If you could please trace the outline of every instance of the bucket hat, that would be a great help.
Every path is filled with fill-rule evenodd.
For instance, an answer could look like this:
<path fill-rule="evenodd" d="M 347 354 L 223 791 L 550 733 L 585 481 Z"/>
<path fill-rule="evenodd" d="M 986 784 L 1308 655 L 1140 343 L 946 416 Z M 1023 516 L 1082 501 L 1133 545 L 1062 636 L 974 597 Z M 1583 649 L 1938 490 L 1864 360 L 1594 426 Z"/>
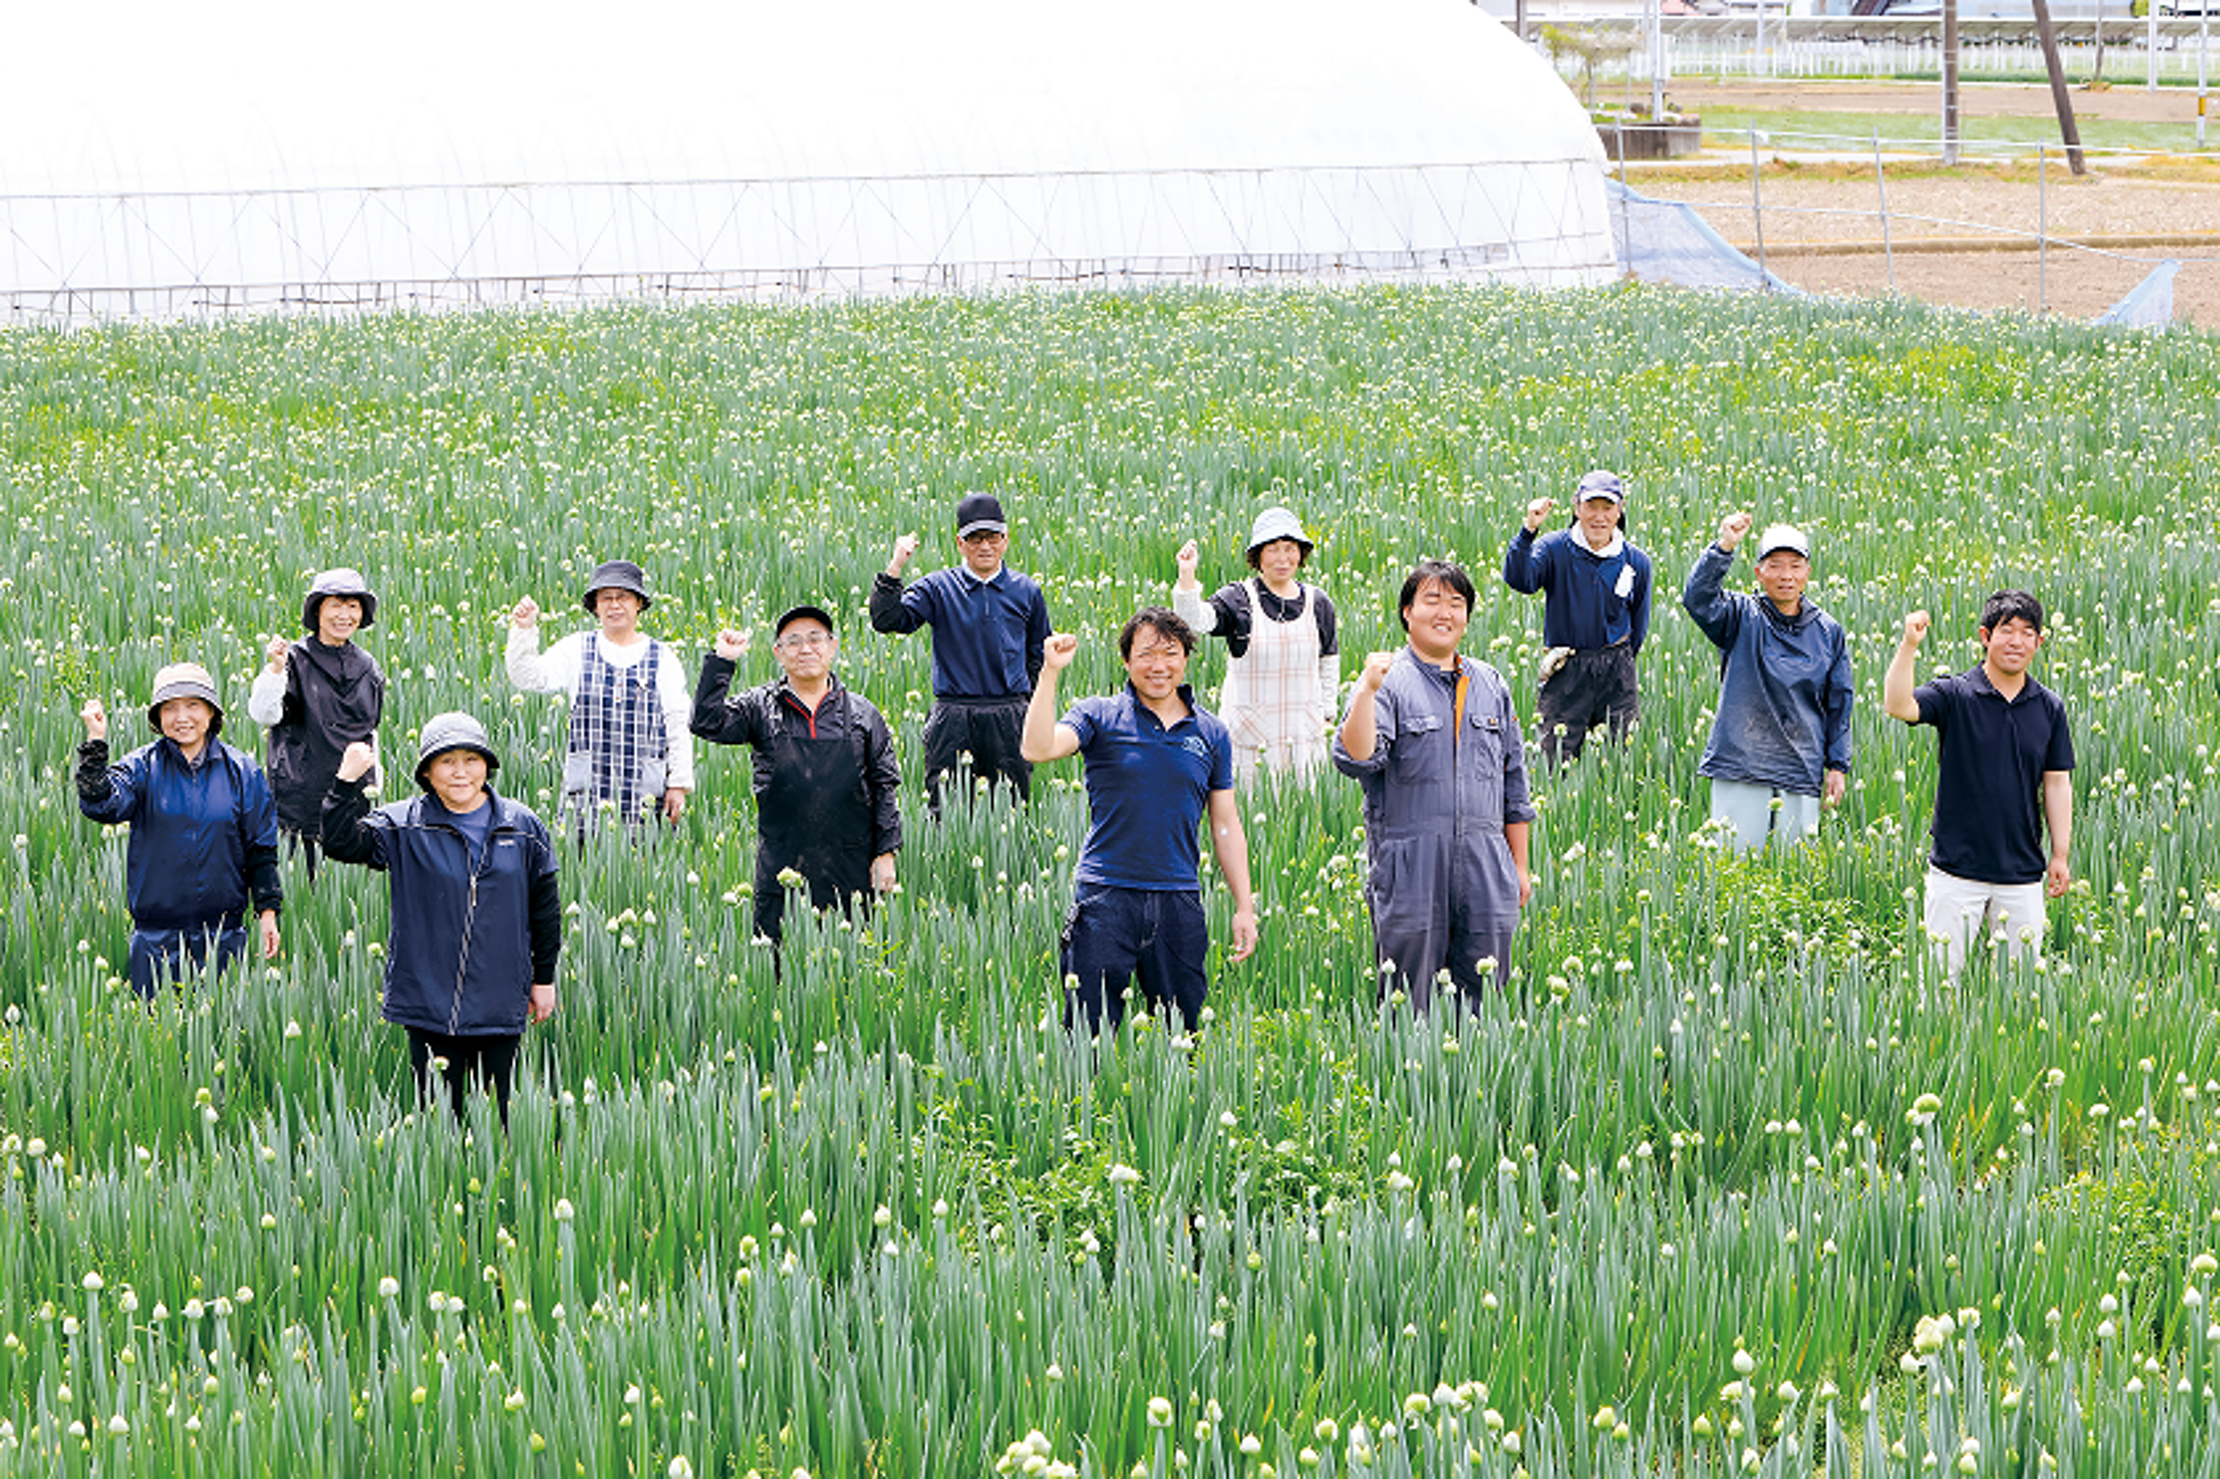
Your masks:
<path fill-rule="evenodd" d="M 437 715 L 427 721 L 420 732 L 419 757 L 415 767 L 414 776 L 421 789 L 431 791 L 424 778 L 429 763 L 440 754 L 458 749 L 474 752 L 485 758 L 489 778 L 499 770 L 499 760 L 491 748 L 487 732 L 479 721 L 467 713 L 449 712 Z"/>
<path fill-rule="evenodd" d="M 654 602 L 647 588 L 641 567 L 628 560 L 615 560 L 602 563 L 596 567 L 584 591 L 581 604 L 590 615 L 595 613 L 595 597 L 602 590 L 612 588 L 631 592 L 640 599 L 643 611 Z"/>
<path fill-rule="evenodd" d="M 366 629 L 374 625 L 377 600 L 361 573 L 351 568 L 341 567 L 323 572 L 316 576 L 304 601 L 302 620 L 303 627 L 312 632 L 318 630 L 318 612 L 323 600 L 330 596 L 346 596 L 358 599 L 364 608 L 360 627 Z"/>
<path fill-rule="evenodd" d="M 198 698 L 209 705 L 216 715 L 210 727 L 211 736 L 220 733 L 224 711 L 213 678 L 203 666 L 189 661 L 165 666 L 155 676 L 153 692 L 147 711 L 148 722 L 156 731 L 160 731 L 160 710 L 168 701 L 184 698 Z"/>
<path fill-rule="evenodd" d="M 1282 539 L 1293 540 L 1307 557 L 1315 545 L 1304 531 L 1299 518 L 1286 507 L 1274 506 L 1262 510 L 1254 520 L 1245 552 L 1252 554 L 1265 545 Z"/>

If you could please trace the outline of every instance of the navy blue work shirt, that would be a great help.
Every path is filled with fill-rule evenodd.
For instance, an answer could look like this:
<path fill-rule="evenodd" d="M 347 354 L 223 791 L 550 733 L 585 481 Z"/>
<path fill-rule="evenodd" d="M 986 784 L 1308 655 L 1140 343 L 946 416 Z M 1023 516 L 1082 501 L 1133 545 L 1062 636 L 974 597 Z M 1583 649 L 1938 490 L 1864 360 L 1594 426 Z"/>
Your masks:
<path fill-rule="evenodd" d="M 1178 691 L 1189 712 L 1169 728 L 1141 701 L 1130 682 L 1119 695 L 1081 699 L 1059 721 L 1077 733 L 1092 821 L 1075 872 L 1075 882 L 1149 891 L 1190 891 L 1200 888 L 1198 832 L 1212 792 L 1232 790 L 1232 743 L 1229 729 L 1213 714 L 1195 704 L 1191 688 L 1183 683 Z"/>
<path fill-rule="evenodd" d="M 1051 627 L 1045 600 L 1038 582 L 1004 567 L 986 581 L 961 566 L 936 571 L 905 587 L 898 578 L 879 572 L 868 603 L 872 628 L 888 635 L 908 634 L 928 625 L 933 628 L 932 685 L 936 698 L 1023 699 L 1030 695 Z"/>

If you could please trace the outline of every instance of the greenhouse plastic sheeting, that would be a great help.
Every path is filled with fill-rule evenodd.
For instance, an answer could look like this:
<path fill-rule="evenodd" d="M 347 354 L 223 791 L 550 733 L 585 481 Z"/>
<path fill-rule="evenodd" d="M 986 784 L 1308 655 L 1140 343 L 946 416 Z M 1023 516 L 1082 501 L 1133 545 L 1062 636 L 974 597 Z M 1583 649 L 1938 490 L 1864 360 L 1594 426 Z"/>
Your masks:
<path fill-rule="evenodd" d="M 2174 280 L 2183 265 L 2178 261 L 2170 260 L 2162 263 L 2119 302 L 2091 321 L 2097 326 L 2161 328 L 2168 326 L 2174 318 Z"/>
<path fill-rule="evenodd" d="M 98 55 L 99 88 L 70 67 L 20 67 L 0 94 L 0 301 L 20 316 L 152 315 L 233 308 L 763 291 L 894 292 L 1011 284 L 1388 276 L 1584 287 L 1614 275 L 1601 146 L 1582 109 L 1547 63 L 1482 11 L 1447 0 L 1132 0 L 1110 11 L 1044 10 L 1031 0 L 971 0 L 954 12 L 897 0 L 857 0 L 834 11 L 767 0 L 645 0 L 623 12 L 497 0 L 464 8 L 398 0 L 364 24 L 348 9 L 227 0 L 188 9 L 124 0 L 91 16 L 80 7 L 35 7 L 10 35 L 14 56 Z M 306 65 L 309 56 L 344 53 L 346 67 Z"/>
<path fill-rule="evenodd" d="M 1641 281 L 1701 288 L 1798 294 L 1802 291 L 1760 267 L 1755 261 L 1722 238 L 1691 206 L 1644 197 L 1616 181 L 1605 181 L 1612 217 L 1614 241 L 1624 273 Z"/>

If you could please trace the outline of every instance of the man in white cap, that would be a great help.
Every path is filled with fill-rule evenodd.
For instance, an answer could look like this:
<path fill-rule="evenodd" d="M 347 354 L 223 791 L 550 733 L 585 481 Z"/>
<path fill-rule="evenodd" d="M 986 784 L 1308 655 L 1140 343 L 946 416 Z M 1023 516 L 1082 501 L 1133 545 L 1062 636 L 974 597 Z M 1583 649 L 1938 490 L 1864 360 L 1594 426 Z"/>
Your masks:
<path fill-rule="evenodd" d="M 1651 560 L 1625 537 L 1624 488 L 1619 476 L 1601 468 L 1587 473 L 1576 487 L 1574 517 L 1568 528 L 1540 534 L 1556 503 L 1548 495 L 1534 499 L 1507 549 L 1502 573 L 1509 587 L 1524 594 L 1545 593 L 1543 639 L 1546 650 L 1540 669 L 1539 712 L 1543 758 L 1554 765 L 1578 760 L 1590 729 L 1605 724 L 1613 742 L 1621 742 L 1639 715 L 1636 661 L 1650 623 Z"/>
<path fill-rule="evenodd" d="M 88 700 L 80 713 L 88 736 L 80 748 L 76 782 L 82 814 L 97 823 L 130 825 L 127 859 L 127 904 L 134 923 L 129 948 L 129 976 L 136 991 L 151 1000 L 160 976 L 176 978 L 213 960 L 219 969 L 246 952 L 246 915 L 255 914 L 263 957 L 277 955 L 282 892 L 277 865 L 277 819 L 263 771 L 251 757 L 217 739 L 224 713 L 211 675 L 197 663 L 178 663 L 159 670 L 146 716 L 158 738 L 111 766 L 108 762 L 108 717 L 99 699 Z"/>
<path fill-rule="evenodd" d="M 694 786 L 690 698 L 677 656 L 639 630 L 639 616 L 652 602 L 639 565 L 619 559 L 599 565 L 588 582 L 581 605 L 598 620 L 599 630 L 566 635 L 544 654 L 539 651 L 538 605 L 527 596 L 514 609 L 505 665 L 512 683 L 524 691 L 562 691 L 570 701 L 563 785 L 565 806 L 581 836 L 593 829 L 596 814 L 608 807 L 634 832 L 652 814 L 675 826 Z"/>
<path fill-rule="evenodd" d="M 1218 635 L 1226 641 L 1230 658 L 1219 712 L 1233 739 L 1235 781 L 1245 787 L 1261 768 L 1305 777 L 1327 760 L 1326 733 L 1336 711 L 1339 668 L 1337 614 L 1325 591 L 1298 579 L 1314 547 L 1296 515 L 1285 507 L 1270 507 L 1255 517 L 1246 553 L 1253 577 L 1223 587 L 1205 602 L 1197 575 L 1201 552 L 1191 539 L 1178 552 L 1172 608 L 1197 635 Z"/>
<path fill-rule="evenodd" d="M 1851 722 L 1854 688 L 1846 638 L 1841 626 L 1807 598 L 1811 545 L 1803 532 L 1789 524 L 1769 525 L 1758 538 L 1755 553 L 1760 596 L 1726 592 L 1724 580 L 1754 520 L 1748 512 L 1735 512 L 1723 519 L 1717 539 L 1699 558 L 1684 587 L 1683 606 L 1721 653 L 1721 695 L 1699 773 L 1712 781 L 1711 815 L 1742 849 L 1791 846 L 1815 829 L 1821 807 L 1840 804 L 1852 756 Z"/>
<path fill-rule="evenodd" d="M 357 633 L 374 625 L 377 598 L 358 571 L 340 567 L 317 575 L 303 604 L 302 623 L 309 635 L 291 643 L 281 638 L 270 642 L 265 670 L 256 676 L 248 697 L 248 714 L 267 729 L 268 779 L 276 804 L 281 832 L 301 855 L 310 881 L 316 874 L 323 802 L 349 743 L 371 742 L 382 718 L 386 680 L 376 661 L 353 640 Z"/>
<path fill-rule="evenodd" d="M 1028 798 L 1032 765 L 1021 755 L 1021 739 L 1028 703 L 1041 668 L 1050 625 L 1045 599 L 1037 582 L 1004 566 L 1010 531 L 1001 505 L 993 495 L 973 492 L 958 500 L 955 522 L 963 560 L 904 587 L 903 573 L 920 544 L 914 533 L 898 537 L 885 571 L 876 577 L 869 599 L 870 625 L 881 634 L 900 635 L 931 626 L 933 703 L 923 733 L 923 760 L 930 812 L 940 814 L 942 779 L 968 757 L 973 778 L 990 784 L 1007 779 L 1021 801 Z"/>

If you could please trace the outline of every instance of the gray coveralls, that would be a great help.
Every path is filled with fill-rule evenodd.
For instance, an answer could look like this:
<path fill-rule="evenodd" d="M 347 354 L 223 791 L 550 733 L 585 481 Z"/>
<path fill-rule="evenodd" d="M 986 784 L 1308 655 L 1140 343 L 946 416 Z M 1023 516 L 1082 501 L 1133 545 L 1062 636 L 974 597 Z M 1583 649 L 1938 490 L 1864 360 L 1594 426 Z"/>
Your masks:
<path fill-rule="evenodd" d="M 1496 987 L 1507 982 L 1510 946 L 1519 918 L 1519 880 L 1502 827 L 1534 818 L 1519 727 L 1507 684 L 1487 662 L 1459 657 L 1467 682 L 1461 729 L 1456 720 L 1455 676 L 1422 662 L 1407 647 L 1396 659 L 1376 698 L 1377 747 L 1369 761 L 1355 761 L 1336 739 L 1334 764 L 1363 785 L 1369 869 L 1367 889 L 1383 992 L 1402 988 L 1418 1011 L 1430 1007 L 1438 973 L 1445 968 L 1466 1001 L 1478 1003 L 1486 984 L 1475 962 L 1492 957 Z"/>

